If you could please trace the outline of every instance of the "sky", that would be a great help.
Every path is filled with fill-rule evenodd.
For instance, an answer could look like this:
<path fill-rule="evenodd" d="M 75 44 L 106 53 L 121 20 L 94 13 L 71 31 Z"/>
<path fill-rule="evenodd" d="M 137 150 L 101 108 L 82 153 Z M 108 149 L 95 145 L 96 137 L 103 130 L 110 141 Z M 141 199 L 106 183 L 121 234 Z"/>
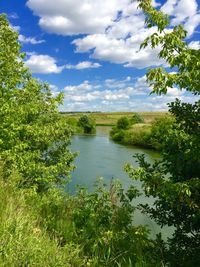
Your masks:
<path fill-rule="evenodd" d="M 164 111 L 168 108 L 167 103 L 172 102 L 176 97 L 186 102 L 194 102 L 198 98 L 177 88 L 169 88 L 167 95 L 158 96 L 154 94 L 150 95 L 151 90 L 146 82 L 145 74 L 148 68 L 167 66 L 165 62 L 158 58 L 159 48 L 153 50 L 149 47 L 142 50 L 138 49 L 145 38 L 157 30 L 154 28 L 146 29 L 143 12 L 137 8 L 137 1 L 125 0 L 55 0 L 0 0 L 0 13 L 6 13 L 11 25 L 19 34 L 19 40 L 22 45 L 22 51 L 26 52 L 25 63 L 36 78 L 49 83 L 54 95 L 61 91 L 65 92 L 64 103 L 60 107 L 60 111 Z M 188 32 L 186 40 L 193 49 L 200 49 L 200 0 L 154 0 L 153 5 L 171 16 L 171 28 L 181 23 Z"/>

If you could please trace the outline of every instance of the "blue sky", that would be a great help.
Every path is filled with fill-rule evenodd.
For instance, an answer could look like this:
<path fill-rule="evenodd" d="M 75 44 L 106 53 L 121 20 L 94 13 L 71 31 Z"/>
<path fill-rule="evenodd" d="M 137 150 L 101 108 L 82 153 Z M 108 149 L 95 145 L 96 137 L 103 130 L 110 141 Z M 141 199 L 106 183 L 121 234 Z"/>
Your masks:
<path fill-rule="evenodd" d="M 35 77 L 48 82 L 55 95 L 60 91 L 64 91 L 65 95 L 64 104 L 59 110 L 69 111 L 159 111 L 168 109 L 166 103 L 172 101 L 177 97 L 187 102 L 193 102 L 198 98 L 176 88 L 169 88 L 169 93 L 165 96 L 149 95 L 150 89 L 145 81 L 146 69 L 150 67 L 162 66 L 166 63 L 157 58 L 159 48 L 152 51 L 149 47 L 139 52 L 140 43 L 157 29 L 147 29 L 144 24 L 144 17 L 141 11 L 137 9 L 137 2 L 128 0 L 111 0 L 107 1 L 97 0 L 58 0 L 54 1 L 48 0 L 0 0 L 0 6 L 1 13 L 6 13 L 13 28 L 19 32 L 19 40 L 22 44 L 22 51 L 26 52 L 25 64 L 29 67 Z M 187 42 L 195 49 L 200 49 L 200 0 L 164 0 L 162 1 L 153 1 L 153 4 L 171 16 L 171 26 L 182 23 L 188 32 Z"/>

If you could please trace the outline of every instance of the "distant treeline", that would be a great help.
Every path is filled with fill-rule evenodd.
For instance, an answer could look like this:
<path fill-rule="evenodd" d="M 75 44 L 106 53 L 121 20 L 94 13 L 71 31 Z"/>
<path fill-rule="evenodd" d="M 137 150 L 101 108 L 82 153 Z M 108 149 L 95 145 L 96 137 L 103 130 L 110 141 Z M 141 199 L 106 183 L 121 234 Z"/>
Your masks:
<path fill-rule="evenodd" d="M 71 114 L 84 113 L 103 113 L 100 111 L 60 111 L 61 114 Z"/>

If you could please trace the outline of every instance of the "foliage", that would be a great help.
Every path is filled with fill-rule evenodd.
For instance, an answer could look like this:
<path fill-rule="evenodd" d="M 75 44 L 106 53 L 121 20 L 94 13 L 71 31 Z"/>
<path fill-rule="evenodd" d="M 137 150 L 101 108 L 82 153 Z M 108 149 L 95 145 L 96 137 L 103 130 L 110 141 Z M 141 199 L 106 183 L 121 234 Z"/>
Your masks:
<path fill-rule="evenodd" d="M 18 35 L 9 25 L 8 21 L 4 15 L 0 15 L 0 60 L 1 64 L 0 79 L 0 157 L 4 162 L 4 178 L 9 178 L 11 171 L 14 170 L 21 174 L 20 186 L 27 187 L 37 186 L 39 192 L 54 184 L 59 184 L 65 181 L 73 167 L 72 163 L 74 156 L 68 149 L 71 133 L 71 129 L 57 109 L 62 102 L 63 95 L 59 94 L 57 97 L 53 97 L 48 85 L 32 78 L 30 73 L 25 67 L 23 62 L 24 54 L 20 54 L 20 46 L 17 39 Z"/>
<path fill-rule="evenodd" d="M 136 124 L 129 130 L 124 134 L 123 143 L 126 144 L 131 145 L 138 146 L 146 148 L 154 148 L 151 143 L 150 139 L 151 133 L 151 126 L 147 125 L 138 125 Z"/>
<path fill-rule="evenodd" d="M 160 11 L 158 11 L 151 6 L 151 0 L 141 1 L 143 0 L 139 0 L 139 7 L 142 8 L 146 16 L 146 22 L 148 27 L 157 26 L 158 32 L 156 32 L 149 37 L 148 36 L 142 44 L 140 48 L 145 48 L 150 44 L 152 48 L 159 46 L 162 48 L 158 56 L 163 59 L 165 59 L 171 69 L 175 67 L 177 72 L 168 73 L 165 69 L 161 68 L 155 68 L 150 70 L 147 74 L 147 80 L 153 88 L 153 92 L 159 94 L 166 93 L 168 89 L 176 85 L 180 90 L 184 89 L 191 92 L 195 94 L 200 94 L 199 81 L 199 67 L 200 51 L 198 48 L 197 50 L 190 48 L 185 40 L 184 40 L 187 34 L 182 25 L 175 26 L 171 31 L 166 31 L 163 35 L 163 31 L 169 24 L 169 17 Z"/>
<path fill-rule="evenodd" d="M 116 124 L 117 129 L 126 130 L 130 128 L 130 121 L 126 116 L 122 116 L 124 117 L 119 118 L 117 122 L 117 126 Z"/>
<path fill-rule="evenodd" d="M 134 113 L 130 120 L 131 124 L 142 123 L 144 123 L 144 118 L 142 117 L 143 116 L 137 113 Z"/>
<path fill-rule="evenodd" d="M 176 120 L 169 129 L 163 140 L 163 160 L 152 165 L 146 162 L 143 155 L 137 156 L 141 168 L 135 169 L 128 165 L 125 168 L 131 178 L 140 180 L 146 196 L 153 196 L 155 199 L 153 206 L 145 205 L 141 205 L 142 210 L 148 213 L 156 222 L 162 226 L 166 225 L 174 227 L 174 233 L 172 237 L 168 238 L 164 253 L 165 258 L 169 266 L 198 266 L 200 262 L 200 226 L 199 222 L 200 218 L 200 178 L 200 128 L 200 103 L 199 101 L 194 104 L 182 103 L 178 99 L 169 105 L 171 112 Z M 181 89 L 185 89 L 195 94 L 199 94 L 200 71 L 199 66 L 200 54 L 200 50 L 194 50 L 188 47 L 188 44 L 184 40 L 186 33 L 181 25 L 175 27 L 171 30 L 163 33 L 163 29 L 169 24 L 168 17 L 161 12 L 151 7 L 151 1 L 145 1 L 139 0 L 139 5 L 143 10 L 146 16 L 147 27 L 157 26 L 159 31 L 146 39 L 141 47 L 146 47 L 149 42 L 153 49 L 158 45 L 162 46 L 158 57 L 165 59 L 171 68 L 176 67 L 177 72 L 171 74 L 162 68 L 151 69 L 147 74 L 147 79 L 153 88 L 153 92 L 159 94 L 166 93 L 169 87 L 176 86 Z"/>
<path fill-rule="evenodd" d="M 122 188 L 120 183 L 111 183 L 109 190 L 106 189 L 103 181 L 100 180 L 94 193 L 89 193 L 83 189 L 80 189 L 76 197 L 77 205 L 73 213 L 73 217 L 75 228 L 75 238 L 80 244 L 84 244 L 83 249 L 84 253 L 91 258 L 91 266 L 135 266 L 148 263 L 148 266 L 155 266 L 162 260 L 161 253 L 157 254 L 156 244 L 157 243 L 148 239 L 148 232 L 146 228 L 142 226 L 133 226 L 133 213 L 134 209 L 131 203 L 132 199 L 139 195 L 138 190 L 132 186 L 126 193 Z M 88 241 L 84 243 L 85 239 Z"/>
<path fill-rule="evenodd" d="M 161 150 L 163 145 L 163 143 L 166 138 L 169 134 L 169 132 L 173 125 L 174 120 L 173 117 L 164 117 L 154 121 L 151 126 L 151 132 L 149 136 L 148 141 L 154 149 Z"/>
<path fill-rule="evenodd" d="M 123 139 L 125 134 L 125 130 L 119 129 L 115 126 L 114 126 L 110 132 L 110 135 L 112 139 L 113 140 L 117 142 L 123 142 Z"/>
<path fill-rule="evenodd" d="M 83 128 L 84 133 L 87 134 L 95 133 L 96 129 L 95 127 L 96 127 L 95 121 L 90 117 L 86 115 L 84 115 L 80 117 L 78 123 L 79 126 Z"/>
<path fill-rule="evenodd" d="M 148 239 L 148 231 L 145 227 L 139 226 L 133 226 L 132 222 L 134 209 L 130 201 L 138 195 L 138 191 L 132 186 L 127 192 L 124 192 L 119 183 L 112 183 L 108 190 L 101 180 L 97 182 L 96 189 L 93 193 L 89 193 L 83 188 L 79 188 L 77 194 L 73 197 L 67 196 L 63 197 L 54 192 L 51 197 L 45 197 L 46 200 L 41 202 L 43 206 L 37 206 L 37 210 L 40 210 L 40 214 L 44 217 L 43 227 L 47 226 L 48 231 L 56 236 L 62 245 L 71 242 L 79 246 L 81 255 L 87 259 L 87 266 L 134 266 L 148 262 L 148 266 L 156 266 L 162 259 L 162 255 L 157 251 L 156 242 L 152 241 Z"/>

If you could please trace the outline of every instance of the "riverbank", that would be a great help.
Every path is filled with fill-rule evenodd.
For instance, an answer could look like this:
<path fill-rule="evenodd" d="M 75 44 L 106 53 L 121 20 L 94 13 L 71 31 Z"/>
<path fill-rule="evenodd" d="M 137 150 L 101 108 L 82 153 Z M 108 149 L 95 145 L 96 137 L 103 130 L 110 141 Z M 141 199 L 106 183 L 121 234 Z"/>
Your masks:
<path fill-rule="evenodd" d="M 163 146 L 163 142 L 169 130 L 172 128 L 174 121 L 173 117 L 169 116 L 165 116 L 158 119 L 156 119 L 151 123 L 136 123 L 132 125 L 131 125 L 124 129 L 119 127 L 118 123 L 114 126 L 110 132 L 110 136 L 112 140 L 120 143 L 121 144 L 134 146 L 138 146 L 143 148 L 157 150 L 157 151 L 161 151 Z"/>
<path fill-rule="evenodd" d="M 148 149 L 152 149 L 159 150 L 159 147 L 154 144 L 151 139 L 151 128 L 152 128 L 151 124 L 134 124 L 130 129 L 126 130 L 117 129 L 116 127 L 113 127 L 111 131 L 110 132 L 110 138 L 114 141 L 124 145 L 136 146 Z"/>
<path fill-rule="evenodd" d="M 96 127 L 102 126 L 109 127 L 109 133 L 107 130 L 107 133 L 113 141 L 117 142 L 123 145 L 136 146 L 143 148 L 156 150 L 159 151 L 162 149 L 163 136 L 164 137 L 171 126 L 173 122 L 173 118 L 166 112 L 141 112 L 137 113 L 133 112 L 115 112 L 111 113 L 86 113 L 75 113 L 63 114 L 66 118 L 66 122 L 72 127 L 74 134 L 82 134 L 81 135 L 85 134 L 84 127 L 80 127 L 80 118 L 86 117 L 93 122 L 94 127 L 92 132 L 87 134 L 91 134 L 95 135 Z M 125 118 L 125 123 L 129 123 L 124 128 L 123 121 Z M 121 119 L 122 126 L 117 125 Z"/>

